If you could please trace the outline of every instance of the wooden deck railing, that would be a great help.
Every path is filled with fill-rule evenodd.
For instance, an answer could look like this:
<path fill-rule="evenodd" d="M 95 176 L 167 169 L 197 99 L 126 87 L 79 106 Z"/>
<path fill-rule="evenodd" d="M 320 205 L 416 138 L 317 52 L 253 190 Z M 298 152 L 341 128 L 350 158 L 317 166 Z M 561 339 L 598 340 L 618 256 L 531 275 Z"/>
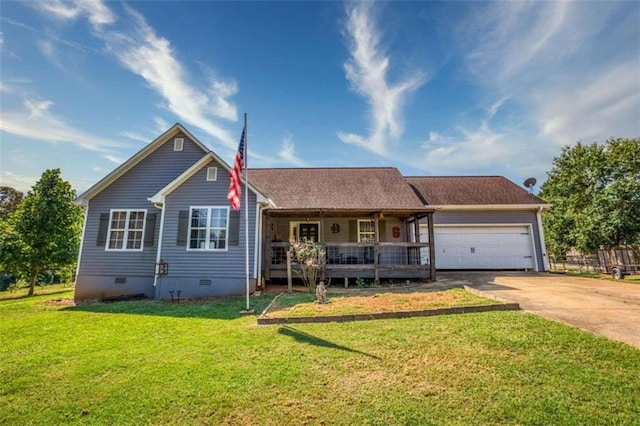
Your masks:
<path fill-rule="evenodd" d="M 325 257 L 320 260 L 320 265 L 330 277 L 367 277 L 376 279 L 385 278 L 430 278 L 430 269 L 428 243 L 414 243 L 410 242 L 386 243 L 318 243 L 325 248 Z M 265 257 L 265 265 L 267 277 L 286 278 L 287 264 L 287 253 L 290 249 L 289 243 L 271 242 Z M 292 260 L 293 270 L 296 262 Z"/>

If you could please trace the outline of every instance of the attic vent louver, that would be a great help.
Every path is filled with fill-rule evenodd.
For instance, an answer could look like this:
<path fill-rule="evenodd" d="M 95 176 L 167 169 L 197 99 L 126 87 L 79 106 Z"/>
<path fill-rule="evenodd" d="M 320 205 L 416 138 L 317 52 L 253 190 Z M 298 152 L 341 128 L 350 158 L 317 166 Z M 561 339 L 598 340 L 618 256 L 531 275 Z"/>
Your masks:
<path fill-rule="evenodd" d="M 212 280 L 210 279 L 202 279 L 199 281 L 199 285 L 202 286 L 210 286 L 212 284 Z"/>
<path fill-rule="evenodd" d="M 217 179 L 217 167 L 208 167 L 207 170 L 207 175 L 206 180 L 209 181 L 216 181 Z"/>
<path fill-rule="evenodd" d="M 184 138 L 175 138 L 174 141 L 174 151 L 183 151 Z"/>

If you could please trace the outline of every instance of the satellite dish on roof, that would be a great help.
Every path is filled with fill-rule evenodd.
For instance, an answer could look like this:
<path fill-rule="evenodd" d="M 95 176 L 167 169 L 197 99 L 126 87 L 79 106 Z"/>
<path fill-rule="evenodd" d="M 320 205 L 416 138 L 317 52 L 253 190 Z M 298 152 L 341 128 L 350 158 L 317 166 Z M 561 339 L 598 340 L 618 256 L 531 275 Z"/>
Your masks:
<path fill-rule="evenodd" d="M 525 187 L 529 188 L 529 192 L 531 195 L 533 187 L 535 186 L 537 182 L 536 178 L 532 177 L 525 179 L 524 184 Z"/>

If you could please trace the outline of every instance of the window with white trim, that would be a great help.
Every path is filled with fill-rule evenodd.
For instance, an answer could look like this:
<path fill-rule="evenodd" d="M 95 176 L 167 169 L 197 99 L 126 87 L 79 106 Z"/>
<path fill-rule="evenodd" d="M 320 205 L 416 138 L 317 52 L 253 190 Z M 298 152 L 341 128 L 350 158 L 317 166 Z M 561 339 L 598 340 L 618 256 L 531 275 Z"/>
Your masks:
<path fill-rule="evenodd" d="M 188 250 L 227 250 L 228 244 L 228 225 L 229 207 L 191 207 L 190 211 L 189 230 L 189 239 Z"/>
<path fill-rule="evenodd" d="M 375 242 L 375 225 L 373 221 L 369 220 L 358 220 L 358 242 L 364 242 L 368 243 L 371 242 Z"/>
<path fill-rule="evenodd" d="M 108 234 L 108 240 L 106 250 L 119 250 L 142 251 L 144 238 L 144 227 L 146 210 L 112 210 L 110 214 L 110 218 Z"/>
<path fill-rule="evenodd" d="M 184 138 L 175 138 L 174 141 L 174 151 L 183 151 Z"/>

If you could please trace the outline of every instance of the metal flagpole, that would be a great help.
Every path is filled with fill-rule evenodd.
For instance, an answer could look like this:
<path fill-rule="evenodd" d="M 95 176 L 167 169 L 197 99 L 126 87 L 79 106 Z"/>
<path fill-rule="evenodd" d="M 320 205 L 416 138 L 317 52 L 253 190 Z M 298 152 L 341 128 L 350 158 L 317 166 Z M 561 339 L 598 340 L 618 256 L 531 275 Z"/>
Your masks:
<path fill-rule="evenodd" d="M 245 186 L 244 190 L 245 196 L 245 262 L 246 288 L 246 311 L 249 312 L 250 310 L 249 291 L 250 287 L 249 268 L 249 215 L 248 192 L 248 176 L 247 172 L 248 156 L 248 140 L 247 117 L 247 113 L 244 113 L 244 118 L 245 138 L 244 145 L 245 143 L 244 152 L 244 176 Z"/>

